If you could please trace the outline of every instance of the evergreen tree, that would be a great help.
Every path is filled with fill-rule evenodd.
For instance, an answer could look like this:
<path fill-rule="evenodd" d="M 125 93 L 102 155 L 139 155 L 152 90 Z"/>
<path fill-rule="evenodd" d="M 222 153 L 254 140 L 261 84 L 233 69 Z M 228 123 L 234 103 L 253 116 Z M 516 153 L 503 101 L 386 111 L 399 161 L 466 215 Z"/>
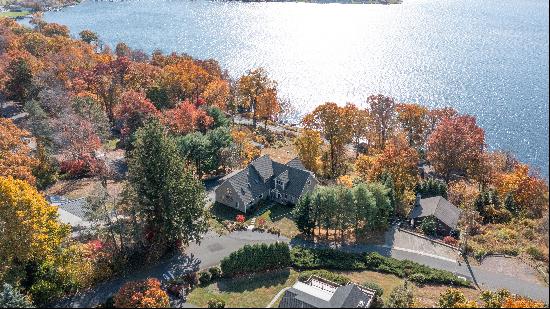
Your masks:
<path fill-rule="evenodd" d="M 422 198 L 427 198 L 431 197 L 440 196 L 447 198 L 447 187 L 446 183 L 440 180 L 432 178 L 430 178 L 416 185 L 415 192 L 417 194 L 421 194 Z"/>
<path fill-rule="evenodd" d="M 313 231 L 315 227 L 314 215 L 312 207 L 312 200 L 310 194 L 306 194 L 300 198 L 293 209 L 292 214 L 295 220 L 298 229 L 306 236 L 313 236 Z"/>
<path fill-rule="evenodd" d="M 359 232 L 359 228 L 358 223 L 363 222 L 366 227 L 374 223 L 375 219 L 375 211 L 373 211 L 376 207 L 376 200 L 373 195 L 368 189 L 364 183 L 360 183 L 355 186 L 353 190 L 355 205 L 355 226 L 356 233 Z"/>
<path fill-rule="evenodd" d="M 200 240 L 202 234 L 207 231 L 207 221 L 205 211 L 205 190 L 201 182 L 194 178 L 179 155 L 175 139 L 167 133 L 158 121 L 152 120 L 137 131 L 134 146 L 129 162 L 129 182 L 135 192 L 135 207 L 138 217 L 144 221 L 159 242 L 174 245 L 179 241 L 183 244 Z"/>
<path fill-rule="evenodd" d="M 33 306 L 29 299 L 22 294 L 16 289 L 6 282 L 3 286 L 3 289 L 0 293 L 0 308 L 32 308 Z"/>
<path fill-rule="evenodd" d="M 18 58 L 12 61 L 11 61 L 6 70 L 7 76 L 9 77 L 5 84 L 6 94 L 8 99 L 23 103 L 27 101 L 30 97 L 33 89 L 32 74 L 30 67 L 25 59 L 21 58 Z"/>

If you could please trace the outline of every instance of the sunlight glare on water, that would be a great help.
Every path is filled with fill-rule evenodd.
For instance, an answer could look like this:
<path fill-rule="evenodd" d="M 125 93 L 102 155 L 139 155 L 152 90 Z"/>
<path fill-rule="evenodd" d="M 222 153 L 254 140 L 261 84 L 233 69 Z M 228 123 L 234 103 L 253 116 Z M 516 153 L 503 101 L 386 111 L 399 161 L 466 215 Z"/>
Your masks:
<path fill-rule="evenodd" d="M 84 28 L 96 31 L 104 41 L 113 46 L 121 40 L 130 46 L 150 52 L 157 49 L 167 52 L 183 52 L 199 58 L 215 58 L 234 78 L 252 68 L 263 66 L 278 83 L 281 97 L 288 98 L 298 113 L 293 120 L 327 100 L 343 104 L 350 101 L 362 106 L 369 95 L 379 93 L 392 96 L 402 102 L 417 102 L 431 107 L 452 106 L 461 112 L 475 115 L 487 134 L 487 142 L 491 147 L 514 151 L 520 159 L 533 164 L 547 177 L 548 170 L 548 2 L 537 0 L 509 1 L 486 0 L 406 0 L 400 5 L 276 3 L 243 3 L 239 2 L 131 0 L 119 2 L 87 2 L 61 11 L 45 13 L 46 20 L 68 25 L 75 35 Z"/>

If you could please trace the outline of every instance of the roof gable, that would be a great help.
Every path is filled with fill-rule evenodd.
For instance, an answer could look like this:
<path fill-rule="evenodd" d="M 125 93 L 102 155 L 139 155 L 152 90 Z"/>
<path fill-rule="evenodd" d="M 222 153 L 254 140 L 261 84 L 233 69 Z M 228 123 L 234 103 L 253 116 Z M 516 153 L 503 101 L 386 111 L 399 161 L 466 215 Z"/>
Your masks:
<path fill-rule="evenodd" d="M 410 217 L 415 218 L 431 216 L 435 217 L 448 226 L 452 228 L 456 228 L 461 213 L 460 209 L 455 206 L 441 196 L 433 197 L 419 200 L 421 201 L 413 208 Z"/>

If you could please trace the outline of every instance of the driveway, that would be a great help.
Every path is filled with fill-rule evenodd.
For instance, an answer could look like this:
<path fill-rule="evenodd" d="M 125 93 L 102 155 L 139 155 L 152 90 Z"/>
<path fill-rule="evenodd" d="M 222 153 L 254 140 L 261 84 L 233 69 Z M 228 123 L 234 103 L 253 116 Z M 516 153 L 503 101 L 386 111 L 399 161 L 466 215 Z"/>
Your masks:
<path fill-rule="evenodd" d="M 222 259 L 247 244 L 266 243 L 273 243 L 277 241 L 287 242 L 292 246 L 299 245 L 309 247 L 327 247 L 327 245 L 321 245 L 298 239 L 290 239 L 283 237 L 278 237 L 272 234 L 247 231 L 239 231 L 220 236 L 212 232 L 207 233 L 200 244 L 191 244 L 184 253 L 162 261 L 156 265 L 124 277 L 100 284 L 94 288 L 59 302 L 54 307 L 92 307 L 104 302 L 108 297 L 112 295 L 127 281 L 154 277 L 160 279 L 166 279 L 193 270 L 205 269 L 219 264 Z M 473 280 L 483 289 L 497 290 L 504 287 L 514 293 L 543 301 L 548 303 L 549 299 L 548 286 L 522 277 L 516 277 L 514 273 L 505 272 L 505 268 L 500 271 L 493 267 L 473 266 L 453 260 L 446 256 L 436 256 L 432 254 L 417 252 L 409 248 L 391 247 L 387 245 L 355 245 L 353 246 L 339 246 L 337 249 L 349 252 L 375 252 L 401 260 L 406 259 L 438 269 L 446 270 Z M 400 239 L 402 235 L 397 234 L 398 244 L 404 244 L 406 238 Z M 413 246 L 428 246 L 420 242 L 413 241 Z"/>

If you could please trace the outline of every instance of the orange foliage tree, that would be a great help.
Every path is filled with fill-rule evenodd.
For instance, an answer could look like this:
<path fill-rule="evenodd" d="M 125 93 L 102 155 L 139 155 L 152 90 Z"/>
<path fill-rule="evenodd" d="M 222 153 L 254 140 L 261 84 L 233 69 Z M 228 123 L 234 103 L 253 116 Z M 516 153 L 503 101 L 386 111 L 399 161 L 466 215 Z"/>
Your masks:
<path fill-rule="evenodd" d="M 375 143 L 377 148 L 382 149 L 385 147 L 386 142 L 392 134 L 395 128 L 396 120 L 396 101 L 392 98 L 380 94 L 378 95 L 372 95 L 367 98 L 372 124 L 373 131 L 375 135 Z"/>
<path fill-rule="evenodd" d="M 323 142 L 320 133 L 314 130 L 308 129 L 304 129 L 298 137 L 294 141 L 295 148 L 301 161 L 307 169 L 315 173 L 319 171 L 321 164 L 321 158 Z"/>
<path fill-rule="evenodd" d="M 167 308 L 170 306 L 168 294 L 161 288 L 160 282 L 158 279 L 150 278 L 145 280 L 128 282 L 122 286 L 114 297 L 114 305 L 118 308 Z"/>

